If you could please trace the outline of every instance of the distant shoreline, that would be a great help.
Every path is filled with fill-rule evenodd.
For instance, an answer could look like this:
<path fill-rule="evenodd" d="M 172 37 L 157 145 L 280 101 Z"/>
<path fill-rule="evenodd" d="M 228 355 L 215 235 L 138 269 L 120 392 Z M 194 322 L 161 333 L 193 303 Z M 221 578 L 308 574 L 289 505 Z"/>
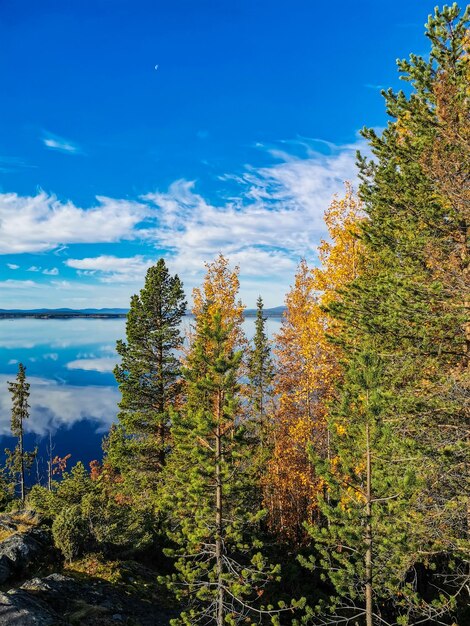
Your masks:
<path fill-rule="evenodd" d="M 86 318 L 93 319 L 115 319 L 126 318 L 128 312 L 113 312 L 59 311 L 8 311 L 4 310 L 0 312 L 0 319 L 77 319 L 82 319 Z M 264 311 L 264 317 L 269 318 L 281 318 L 283 315 L 283 308 L 268 310 Z M 256 316 L 256 310 L 249 309 L 244 312 L 244 317 L 251 318 Z M 192 318 L 192 313 L 187 311 L 186 316 Z"/>
<path fill-rule="evenodd" d="M 97 319 L 114 319 L 127 316 L 127 313 L 0 313 L 0 319 L 17 319 L 24 318 L 45 320 L 52 319 L 64 319 L 83 318 L 87 317 Z"/>

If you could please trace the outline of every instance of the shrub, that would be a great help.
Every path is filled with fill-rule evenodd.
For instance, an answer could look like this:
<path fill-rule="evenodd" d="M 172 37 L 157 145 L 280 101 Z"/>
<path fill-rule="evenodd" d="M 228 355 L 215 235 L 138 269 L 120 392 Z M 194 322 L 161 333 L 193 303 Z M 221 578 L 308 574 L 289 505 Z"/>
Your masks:
<path fill-rule="evenodd" d="M 74 558 L 82 554 L 87 544 L 91 539 L 87 522 L 82 516 L 80 506 L 76 505 L 63 508 L 54 521 L 52 527 L 54 542 L 57 548 L 60 549 L 65 559 L 70 562 Z"/>

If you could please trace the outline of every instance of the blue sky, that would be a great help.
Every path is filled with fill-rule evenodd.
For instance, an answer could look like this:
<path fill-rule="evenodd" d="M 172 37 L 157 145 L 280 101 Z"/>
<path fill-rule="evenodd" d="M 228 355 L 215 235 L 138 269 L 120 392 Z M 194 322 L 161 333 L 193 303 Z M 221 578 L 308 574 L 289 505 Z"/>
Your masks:
<path fill-rule="evenodd" d="M 362 126 L 382 127 L 387 123 L 380 87 L 400 88 L 394 60 L 412 53 L 425 54 L 428 48 L 423 26 L 435 3 L 422 0 L 317 2 L 313 0 L 89 0 L 74 2 L 58 0 L 2 0 L 0 7 L 0 269 L 0 308 L 127 306 L 130 295 L 142 286 L 146 268 L 162 255 L 184 281 L 188 293 L 202 278 L 205 262 L 222 252 L 241 267 L 242 297 L 252 307 L 259 292 L 268 306 L 280 305 L 302 255 L 315 264 L 315 249 L 325 233 L 321 215 L 345 179 L 355 180 L 355 150 L 365 148 L 357 133 Z"/>

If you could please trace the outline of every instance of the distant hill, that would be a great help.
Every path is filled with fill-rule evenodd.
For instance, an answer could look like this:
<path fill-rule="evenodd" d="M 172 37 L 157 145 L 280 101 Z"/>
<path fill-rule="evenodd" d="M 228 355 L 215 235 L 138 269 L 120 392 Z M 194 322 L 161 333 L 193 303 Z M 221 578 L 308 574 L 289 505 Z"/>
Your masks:
<path fill-rule="evenodd" d="M 283 306 L 279 306 L 277 307 L 263 309 L 265 310 L 263 312 L 265 317 L 281 317 L 284 313 L 287 307 Z M 255 309 L 245 309 L 244 315 L 248 317 L 256 316 L 257 310 Z"/>
<path fill-rule="evenodd" d="M 268 308 L 263 310 L 264 317 L 282 317 L 286 308 L 285 306 L 277 306 L 279 307 Z M 245 317 L 255 317 L 257 313 L 257 309 L 245 309 L 244 314 Z M 192 316 L 191 310 L 187 310 L 186 313 L 187 316 Z"/>
<path fill-rule="evenodd" d="M 29 309 L 31 310 L 14 309 L 8 310 L 4 309 L 0 309 L 0 317 L 36 317 L 45 318 L 58 317 L 62 318 L 69 317 L 119 317 L 127 315 L 128 309 L 121 308 L 85 309 L 76 310 L 68 308 L 50 309 L 43 308 L 41 309 Z"/>
<path fill-rule="evenodd" d="M 43 308 L 39 309 L 31 309 L 27 310 L 19 309 L 0 309 L 0 318 L 8 318 L 31 317 L 46 319 L 51 318 L 97 317 L 100 318 L 108 318 L 124 317 L 128 314 L 128 309 L 122 308 L 105 308 L 99 309 L 93 308 L 74 310 L 76 309 L 66 308 L 50 309 Z M 283 305 L 278 307 L 268 308 L 264 310 L 265 317 L 281 317 L 286 309 Z M 245 309 L 245 317 L 252 317 L 256 316 L 256 309 Z M 186 315 L 191 315 L 189 310 Z"/>

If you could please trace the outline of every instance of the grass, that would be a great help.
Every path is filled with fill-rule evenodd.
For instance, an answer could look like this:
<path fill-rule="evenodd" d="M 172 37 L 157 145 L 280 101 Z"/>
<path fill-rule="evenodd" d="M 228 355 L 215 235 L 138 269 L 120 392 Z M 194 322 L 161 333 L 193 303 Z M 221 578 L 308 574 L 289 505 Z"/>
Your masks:
<path fill-rule="evenodd" d="M 2 542 L 11 536 L 13 536 L 17 532 L 16 530 L 6 529 L 0 529 L 0 543 Z"/>
<path fill-rule="evenodd" d="M 98 606 L 90 605 L 82 601 L 75 601 L 75 609 L 67 615 L 68 620 L 71 624 L 76 625 L 82 624 L 85 619 L 94 618 L 94 617 L 98 618 L 108 613 L 108 610 L 102 607 Z"/>
<path fill-rule="evenodd" d="M 41 520 L 40 520 L 39 516 L 32 512 L 28 511 L 23 511 L 19 512 L 13 512 L 7 515 L 16 527 L 14 528 L 0 528 L 0 542 L 4 541 L 15 534 L 24 533 L 30 530 L 30 529 L 39 525 Z"/>
<path fill-rule="evenodd" d="M 99 554 L 91 554 L 84 557 L 64 564 L 64 570 L 73 574 L 77 574 L 88 577 L 98 578 L 106 581 L 112 584 L 123 583 L 122 567 L 122 563 L 119 561 L 104 560 Z"/>
<path fill-rule="evenodd" d="M 98 553 L 94 553 L 64 564 L 64 574 L 73 576 L 80 579 L 97 578 L 119 587 L 126 593 L 138 596 L 141 599 L 156 603 L 162 606 L 173 607 L 173 597 L 164 586 L 157 582 L 158 572 L 131 560 L 108 560 Z"/>

